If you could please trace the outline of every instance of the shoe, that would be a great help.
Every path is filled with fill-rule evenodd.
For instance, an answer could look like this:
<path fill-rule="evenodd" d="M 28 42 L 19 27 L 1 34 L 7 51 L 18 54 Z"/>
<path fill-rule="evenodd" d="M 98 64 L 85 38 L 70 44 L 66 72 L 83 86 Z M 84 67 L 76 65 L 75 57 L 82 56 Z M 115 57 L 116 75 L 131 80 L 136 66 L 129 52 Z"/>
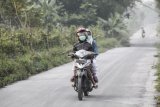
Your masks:
<path fill-rule="evenodd" d="M 76 87 L 75 82 L 74 84 L 73 82 L 72 87 Z"/>
<path fill-rule="evenodd" d="M 93 87 L 93 88 L 97 89 L 98 88 L 98 84 L 94 84 Z"/>
<path fill-rule="evenodd" d="M 98 83 L 98 79 L 96 75 L 94 75 L 93 78 L 96 83 Z"/>
<path fill-rule="evenodd" d="M 75 80 L 75 76 L 71 76 L 73 77 L 69 80 L 72 82 L 76 81 Z"/>

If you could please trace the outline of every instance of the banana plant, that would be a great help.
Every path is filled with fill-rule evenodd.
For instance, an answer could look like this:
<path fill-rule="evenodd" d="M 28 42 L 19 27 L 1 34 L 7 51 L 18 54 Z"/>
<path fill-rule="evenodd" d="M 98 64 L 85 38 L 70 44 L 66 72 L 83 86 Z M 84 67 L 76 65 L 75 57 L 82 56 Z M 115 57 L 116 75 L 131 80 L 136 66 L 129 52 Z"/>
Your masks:
<path fill-rule="evenodd" d="M 102 23 L 103 27 L 106 32 L 106 37 L 113 37 L 120 38 L 122 36 L 127 34 L 127 26 L 124 24 L 123 19 L 121 15 L 117 13 L 113 14 L 115 15 L 112 14 L 111 16 L 107 21 L 100 18 L 100 20 Z"/>

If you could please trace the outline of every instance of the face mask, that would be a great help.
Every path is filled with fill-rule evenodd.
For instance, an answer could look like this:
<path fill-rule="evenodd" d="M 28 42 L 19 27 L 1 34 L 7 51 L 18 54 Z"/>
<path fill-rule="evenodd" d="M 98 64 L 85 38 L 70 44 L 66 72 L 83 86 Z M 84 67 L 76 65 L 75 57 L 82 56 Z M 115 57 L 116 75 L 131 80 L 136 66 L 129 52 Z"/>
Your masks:
<path fill-rule="evenodd" d="M 85 41 L 86 40 L 86 36 L 79 36 L 79 40 L 81 41 Z"/>

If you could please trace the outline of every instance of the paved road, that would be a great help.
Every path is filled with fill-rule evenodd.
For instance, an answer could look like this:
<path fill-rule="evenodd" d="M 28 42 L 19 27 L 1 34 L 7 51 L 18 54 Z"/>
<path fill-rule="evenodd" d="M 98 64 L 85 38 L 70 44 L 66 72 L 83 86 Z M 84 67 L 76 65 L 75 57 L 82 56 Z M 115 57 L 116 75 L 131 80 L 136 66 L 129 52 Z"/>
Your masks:
<path fill-rule="evenodd" d="M 99 88 L 95 90 L 87 97 L 85 97 L 83 101 L 78 101 L 77 94 L 78 93 L 74 92 L 69 81 L 72 74 L 71 70 L 72 66 L 72 62 L 59 67 L 55 68 L 43 73 L 31 77 L 27 80 L 22 81 L 15 83 L 0 90 L 0 107 L 153 107 L 154 103 L 154 91 L 153 87 L 154 83 L 153 80 L 155 79 L 154 75 L 154 71 L 152 67 L 156 62 L 154 56 L 156 53 L 156 49 L 152 46 L 158 39 L 154 36 L 153 31 L 147 30 L 153 32 L 143 39 L 140 37 L 138 31 L 131 39 L 132 47 L 128 47 L 116 48 L 105 52 L 98 56 L 97 60 L 99 69 L 98 75 L 99 79 Z"/>

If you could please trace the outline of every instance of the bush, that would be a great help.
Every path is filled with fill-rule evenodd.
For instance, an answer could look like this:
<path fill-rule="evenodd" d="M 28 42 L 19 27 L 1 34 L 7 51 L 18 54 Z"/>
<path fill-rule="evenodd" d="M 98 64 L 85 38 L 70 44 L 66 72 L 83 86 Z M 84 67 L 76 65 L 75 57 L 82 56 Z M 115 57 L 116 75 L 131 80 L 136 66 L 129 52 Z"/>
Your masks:
<path fill-rule="evenodd" d="M 157 77 L 156 82 L 157 82 L 156 89 L 159 93 L 160 91 L 160 57 L 158 57 L 158 62 L 156 66 L 157 72 L 156 73 Z M 157 105 L 155 106 L 159 107 L 160 105 L 160 96 L 158 95 L 155 97 L 157 101 Z M 157 48 L 160 49 L 160 44 L 157 44 Z M 158 53 L 158 56 L 160 56 L 160 53 Z"/>
<path fill-rule="evenodd" d="M 126 47 L 130 46 L 129 39 L 129 37 L 123 37 L 122 39 L 121 37 L 120 44 L 123 46 L 128 46 Z"/>
<path fill-rule="evenodd" d="M 59 26 L 60 27 L 54 27 L 51 32 L 47 32 L 43 29 L 33 28 L 30 30 L 26 28 L 16 29 L 3 29 L 1 33 L 0 40 L 0 47 L 2 48 L 0 51 L 0 67 L 0 87 L 2 87 L 18 80 L 22 80 L 27 78 L 32 75 L 42 72 L 54 67 L 61 65 L 70 61 L 72 60 L 67 56 L 68 52 L 72 50 L 73 43 L 74 44 L 77 40 L 77 39 L 74 32 L 75 32 L 76 26 L 67 27 L 63 27 Z M 92 26 L 91 28 L 93 32 L 94 36 L 97 40 L 98 45 L 100 52 L 105 51 L 107 47 L 109 49 L 114 47 L 118 45 L 119 44 L 117 40 L 113 38 L 105 38 L 104 35 L 105 34 L 103 30 L 98 26 Z"/>
<path fill-rule="evenodd" d="M 119 42 L 114 38 L 99 38 L 101 39 L 97 41 L 99 42 L 96 43 L 98 43 L 99 51 L 102 52 L 107 51 L 105 50 L 113 48 L 119 45 Z"/>
<path fill-rule="evenodd" d="M 12 59 L 5 59 L 7 58 L 3 59 L 3 61 L 1 61 L 0 66 L 0 77 L 2 78 L 11 74 L 15 72 L 14 71 L 18 70 L 17 69 L 16 66 L 17 68 L 17 63 Z"/>

